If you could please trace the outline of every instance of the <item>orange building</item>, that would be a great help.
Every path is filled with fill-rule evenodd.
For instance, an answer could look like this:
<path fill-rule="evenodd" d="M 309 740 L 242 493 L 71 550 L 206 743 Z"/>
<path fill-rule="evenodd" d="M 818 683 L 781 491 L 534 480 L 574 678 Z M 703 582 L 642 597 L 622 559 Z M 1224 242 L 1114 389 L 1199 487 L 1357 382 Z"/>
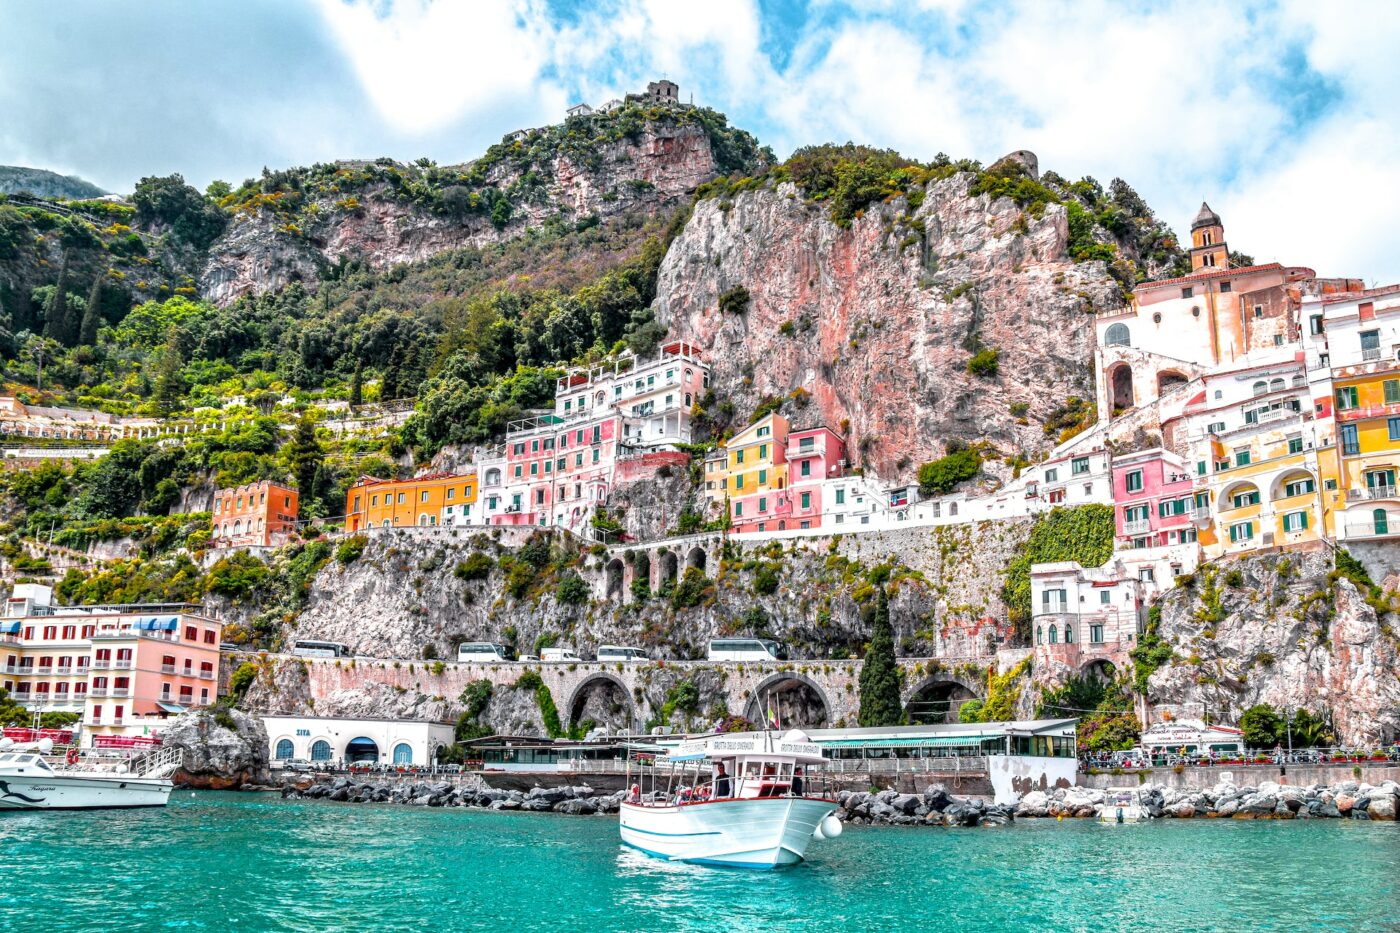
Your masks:
<path fill-rule="evenodd" d="M 283 545 L 295 530 L 299 504 L 298 490 L 265 480 L 257 483 L 216 491 L 212 513 L 213 539 L 211 543 L 214 547 L 258 546 L 271 547 Z"/>
<path fill-rule="evenodd" d="M 387 480 L 363 475 L 347 492 L 345 529 L 352 532 L 374 528 L 471 524 L 480 524 L 480 516 L 473 514 L 478 492 L 476 473 L 458 474 L 439 472 L 404 480 Z"/>

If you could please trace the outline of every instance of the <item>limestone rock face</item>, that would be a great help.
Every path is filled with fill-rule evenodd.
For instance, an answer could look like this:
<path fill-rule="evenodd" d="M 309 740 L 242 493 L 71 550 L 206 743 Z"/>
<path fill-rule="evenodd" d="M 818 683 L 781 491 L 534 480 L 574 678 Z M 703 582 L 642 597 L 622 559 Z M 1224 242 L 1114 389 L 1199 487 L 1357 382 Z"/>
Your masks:
<path fill-rule="evenodd" d="M 163 746 L 183 749 L 183 765 L 173 780 L 192 786 L 211 789 L 236 788 L 244 783 L 265 784 L 270 781 L 268 762 L 268 739 L 265 726 L 259 717 L 238 710 L 210 709 L 205 708 L 180 715 L 164 734 Z"/>
<path fill-rule="evenodd" d="M 1148 700 L 1155 706 L 1198 716 L 1203 703 L 1219 721 L 1237 722 L 1244 709 L 1264 702 L 1280 709 L 1305 707 L 1315 714 L 1330 711 L 1340 743 L 1370 745 L 1388 743 L 1400 734 L 1400 686 L 1396 637 L 1348 580 L 1328 581 L 1332 561 L 1324 552 L 1249 557 L 1200 571 L 1193 586 L 1173 588 L 1162 600 L 1159 634 L 1172 644 L 1177 659 L 1159 669 L 1149 681 Z M 1223 615 L 1221 621 L 1204 627 L 1196 614 L 1217 598 Z M 1234 572 L 1240 573 L 1234 586 L 1229 581 Z"/>
<path fill-rule="evenodd" d="M 1063 207 L 1051 204 L 1038 220 L 1025 215 L 1009 198 L 969 197 L 972 175 L 962 173 L 930 185 L 917 209 L 903 197 L 872 205 L 845 230 L 833 223 L 824 204 L 808 204 L 792 183 L 742 192 L 731 199 L 702 199 L 660 267 L 656 312 L 673 337 L 693 341 L 707 349 L 716 399 L 732 403 L 741 423 L 762 400 L 806 390 L 810 404 L 792 415 L 801 425 L 824 423 L 845 432 L 855 461 L 885 480 L 911 477 L 919 463 L 941 456 L 949 439 L 990 440 L 1005 452 L 1034 452 L 1052 446 L 1038 422 L 1069 396 L 1091 397 L 1092 310 L 1119 306 L 1122 294 L 1101 263 L 1075 263 L 1066 256 L 1067 226 Z M 990 379 L 968 374 L 967 363 L 977 348 L 999 350 L 999 373 Z M 719 296 L 741 285 L 751 297 L 743 313 L 718 311 Z M 1028 405 L 1026 418 L 1011 415 L 1011 403 Z"/>
<path fill-rule="evenodd" d="M 353 206 L 341 192 L 315 199 L 315 214 L 294 230 L 275 211 L 238 212 L 229 228 L 211 248 L 199 282 L 202 296 L 223 305 L 244 294 L 263 294 L 299 281 L 314 289 L 321 268 L 345 260 L 363 261 L 376 269 L 421 260 L 445 250 L 463 247 L 483 247 L 515 238 L 526 229 L 554 216 L 605 218 L 629 211 L 651 211 L 683 201 L 695 188 L 719 174 L 708 134 L 701 126 L 647 122 L 637 135 L 595 145 L 585 157 L 559 154 L 552 161 L 541 191 L 515 206 L 509 222 L 499 227 L 481 213 L 460 217 L 435 213 L 396 193 L 387 182 L 356 190 Z M 504 192 L 520 181 L 521 172 L 512 161 L 502 159 L 487 172 L 486 183 Z"/>

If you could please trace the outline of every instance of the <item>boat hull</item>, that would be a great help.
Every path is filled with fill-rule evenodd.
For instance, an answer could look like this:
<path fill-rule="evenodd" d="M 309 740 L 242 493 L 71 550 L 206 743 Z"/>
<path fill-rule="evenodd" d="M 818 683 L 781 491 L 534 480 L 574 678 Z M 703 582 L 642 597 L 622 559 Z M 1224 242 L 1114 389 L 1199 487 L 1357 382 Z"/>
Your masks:
<path fill-rule="evenodd" d="M 59 774 L 29 776 L 0 775 L 0 811 L 19 810 L 133 808 L 166 806 L 173 784 L 167 779 L 143 778 L 122 775 L 73 777 Z"/>
<path fill-rule="evenodd" d="M 768 869 L 801 862 L 820 822 L 835 810 L 834 802 L 820 799 L 778 797 L 722 800 L 679 806 L 646 807 L 623 803 L 620 813 L 621 841 L 648 854 L 668 860 L 761 869 Z"/>

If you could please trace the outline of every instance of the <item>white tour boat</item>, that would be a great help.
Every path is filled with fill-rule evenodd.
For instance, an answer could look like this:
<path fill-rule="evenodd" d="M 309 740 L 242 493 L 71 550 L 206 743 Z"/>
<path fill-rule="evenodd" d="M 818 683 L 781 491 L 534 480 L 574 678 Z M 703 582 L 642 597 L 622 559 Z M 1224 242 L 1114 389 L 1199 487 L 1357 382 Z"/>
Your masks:
<path fill-rule="evenodd" d="M 620 832 L 623 843 L 657 857 L 675 861 L 766 869 L 800 862 L 812 840 L 838 837 L 843 827 L 834 814 L 837 805 L 821 782 L 825 761 L 820 748 L 802 731 L 792 730 L 781 736 L 768 732 L 722 734 L 687 741 L 639 772 L 636 785 L 629 774 L 629 793 L 620 808 Z"/>
<path fill-rule="evenodd" d="M 0 749 L 0 810 L 88 809 L 154 807 L 165 806 L 173 786 L 170 776 L 178 769 L 181 759 L 178 749 L 157 750 L 140 759 L 103 766 L 75 761 L 55 768 L 43 756 L 53 748 Z"/>
<path fill-rule="evenodd" d="M 1104 801 L 1099 816 L 1099 821 L 1105 823 L 1131 823 L 1145 820 L 1145 811 L 1141 804 L 1140 795 L 1138 789 L 1120 788 L 1118 789 L 1109 789 L 1104 792 Z"/>

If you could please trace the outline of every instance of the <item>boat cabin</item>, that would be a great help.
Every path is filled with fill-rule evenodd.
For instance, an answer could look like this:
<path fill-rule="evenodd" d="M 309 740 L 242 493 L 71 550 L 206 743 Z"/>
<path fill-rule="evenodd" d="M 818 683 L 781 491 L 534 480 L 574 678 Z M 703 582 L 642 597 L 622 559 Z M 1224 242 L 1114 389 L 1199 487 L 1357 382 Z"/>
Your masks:
<path fill-rule="evenodd" d="M 28 753 L 5 753 L 0 755 L 0 774 L 12 775 L 36 772 L 49 774 L 53 773 L 52 769 L 40 754 Z"/>
<path fill-rule="evenodd" d="M 632 792 L 628 802 L 658 806 L 687 805 L 725 799 L 753 799 L 773 797 L 819 797 L 825 795 L 824 758 L 821 748 L 799 729 L 780 736 L 770 732 L 736 733 L 702 737 L 684 742 L 665 755 L 654 759 L 653 767 L 641 769 L 642 776 L 652 779 L 648 790 L 628 780 Z"/>

